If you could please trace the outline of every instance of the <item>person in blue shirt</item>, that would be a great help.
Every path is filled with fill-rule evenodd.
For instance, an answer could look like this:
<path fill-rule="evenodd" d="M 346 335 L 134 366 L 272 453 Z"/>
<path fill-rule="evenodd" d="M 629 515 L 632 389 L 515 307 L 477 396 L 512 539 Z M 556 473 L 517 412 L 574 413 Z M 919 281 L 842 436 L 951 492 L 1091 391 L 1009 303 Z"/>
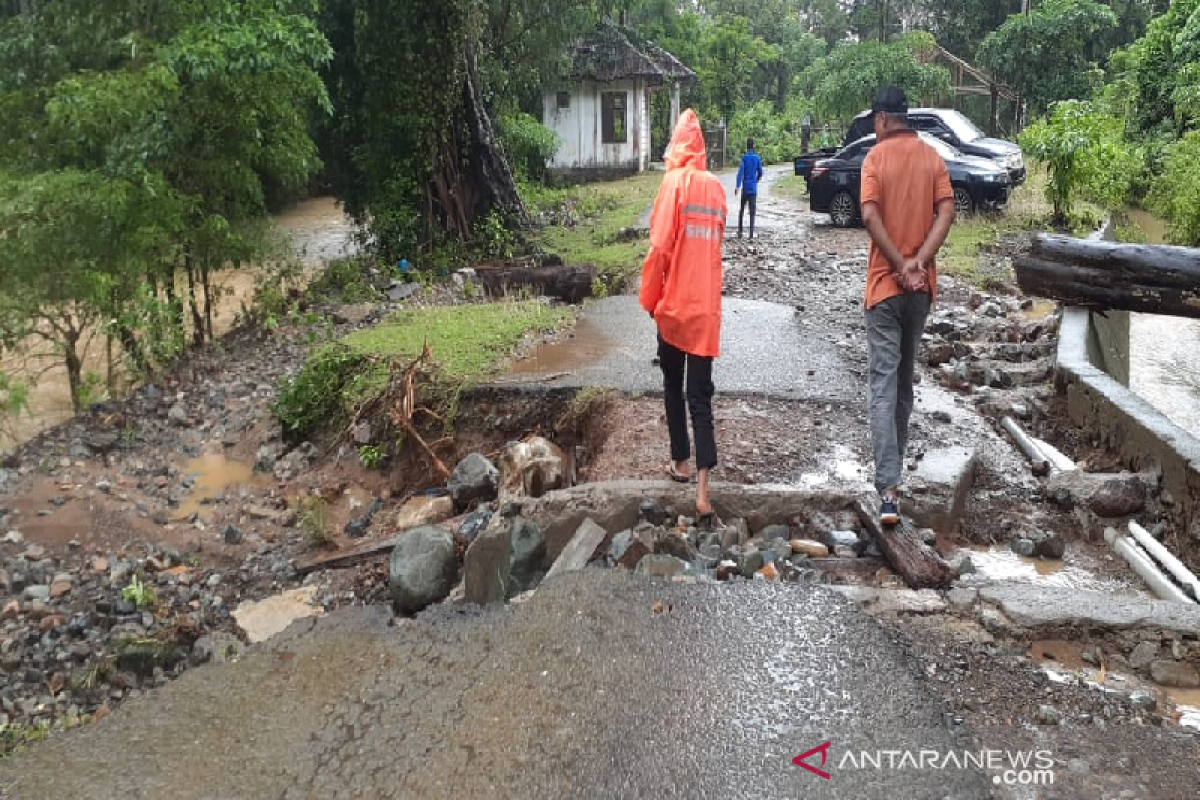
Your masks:
<path fill-rule="evenodd" d="M 754 141 L 751 136 L 747 141 L 747 151 L 741 160 L 735 184 L 735 196 L 740 190 L 742 195 L 739 209 L 738 226 L 738 238 L 742 237 L 743 223 L 743 216 L 748 204 L 750 212 L 749 237 L 753 239 L 756 210 L 756 202 L 758 182 L 762 178 L 763 172 L 761 158 L 756 154 Z"/>

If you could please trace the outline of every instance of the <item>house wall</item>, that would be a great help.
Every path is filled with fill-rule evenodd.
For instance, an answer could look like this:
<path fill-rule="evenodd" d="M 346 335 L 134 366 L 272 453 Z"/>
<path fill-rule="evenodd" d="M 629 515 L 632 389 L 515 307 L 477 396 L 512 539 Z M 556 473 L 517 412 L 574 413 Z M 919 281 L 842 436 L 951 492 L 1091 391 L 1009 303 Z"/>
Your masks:
<path fill-rule="evenodd" d="M 648 88 L 643 79 L 607 83 L 587 82 L 561 88 L 570 92 L 570 108 L 560 109 L 557 105 L 557 91 L 547 91 L 544 96 L 543 122 L 559 136 L 561 145 L 549 167 L 555 172 L 592 171 L 636 172 L 646 169 L 649 162 L 649 107 L 647 102 Z M 602 93 L 623 90 L 626 94 L 627 121 L 628 129 L 625 143 L 604 144 L 602 132 Z"/>

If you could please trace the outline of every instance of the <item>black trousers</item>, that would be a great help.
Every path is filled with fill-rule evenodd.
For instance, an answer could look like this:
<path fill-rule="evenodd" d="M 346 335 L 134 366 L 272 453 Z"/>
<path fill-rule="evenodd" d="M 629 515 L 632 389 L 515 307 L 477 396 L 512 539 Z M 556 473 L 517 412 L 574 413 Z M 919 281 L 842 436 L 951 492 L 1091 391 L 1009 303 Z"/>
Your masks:
<path fill-rule="evenodd" d="M 743 216 L 748 204 L 750 212 L 750 223 L 749 228 L 750 236 L 753 237 L 756 211 L 756 194 L 749 194 L 743 193 L 741 199 L 739 210 L 738 223 L 738 235 L 742 235 L 743 223 Z"/>
<path fill-rule="evenodd" d="M 686 414 L 689 410 L 696 444 L 696 469 L 710 469 L 718 465 L 711 402 L 716 389 L 712 381 L 713 358 L 687 354 L 667 342 L 659 334 L 658 351 L 664 382 L 665 407 L 670 440 L 672 461 L 687 461 L 691 454 Z M 684 393 L 686 377 L 686 408 Z"/>

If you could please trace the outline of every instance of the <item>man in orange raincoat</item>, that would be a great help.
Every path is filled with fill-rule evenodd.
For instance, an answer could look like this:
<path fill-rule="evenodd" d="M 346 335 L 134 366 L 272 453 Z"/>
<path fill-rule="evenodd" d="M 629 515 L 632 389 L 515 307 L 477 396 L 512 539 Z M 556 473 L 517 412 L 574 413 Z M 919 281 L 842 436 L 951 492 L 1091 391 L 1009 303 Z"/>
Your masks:
<path fill-rule="evenodd" d="M 665 405 L 671 448 L 670 478 L 680 482 L 689 482 L 690 447 L 686 413 L 689 409 L 696 444 L 697 492 L 696 508 L 702 527 L 716 521 L 709 497 L 709 475 L 717 460 L 711 403 L 715 389 L 712 379 L 713 359 L 719 355 L 722 281 L 722 247 L 727 211 L 725 191 L 719 180 L 707 170 L 705 143 L 697 115 L 689 108 L 679 118 L 665 159 L 667 170 L 653 206 L 650 223 L 650 249 L 643 266 L 640 301 L 658 325 L 658 353 L 664 380 Z M 687 407 L 684 401 L 685 375 Z"/>

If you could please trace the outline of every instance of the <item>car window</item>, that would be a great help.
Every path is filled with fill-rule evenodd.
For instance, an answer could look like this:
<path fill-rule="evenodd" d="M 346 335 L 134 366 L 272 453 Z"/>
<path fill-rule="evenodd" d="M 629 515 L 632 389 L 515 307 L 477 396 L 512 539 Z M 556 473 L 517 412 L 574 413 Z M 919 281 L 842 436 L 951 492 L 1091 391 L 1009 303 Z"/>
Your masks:
<path fill-rule="evenodd" d="M 956 110 L 948 110 L 941 113 L 941 119 L 960 141 L 964 143 L 970 143 L 987 135 L 965 116 Z"/>

